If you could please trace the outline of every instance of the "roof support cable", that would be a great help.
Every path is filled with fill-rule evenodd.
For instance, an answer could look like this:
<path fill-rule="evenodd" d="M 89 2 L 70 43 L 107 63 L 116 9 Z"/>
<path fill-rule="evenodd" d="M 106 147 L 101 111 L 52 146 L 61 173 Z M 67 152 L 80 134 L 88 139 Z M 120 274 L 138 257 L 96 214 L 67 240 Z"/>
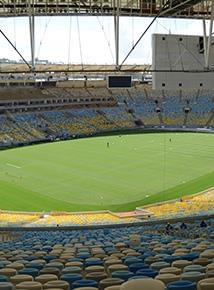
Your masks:
<path fill-rule="evenodd" d="M 32 69 L 30 65 L 27 61 L 18 50 L 6 35 L 0 28 L 0 32 L 3 36 L 13 48 L 18 54 L 24 62 L 28 67 L 31 72 Z"/>
<path fill-rule="evenodd" d="M 80 53 L 81 63 L 82 71 L 83 69 L 83 61 L 82 50 L 81 39 L 80 32 L 79 19 L 77 15 L 77 25 L 78 33 L 79 47 Z"/>
<path fill-rule="evenodd" d="M 71 34 L 72 22 L 72 18 L 70 15 L 69 22 L 69 34 L 68 49 L 68 54 L 67 65 L 69 71 L 70 68 L 70 64 L 71 50 L 70 52 L 71 48 Z"/>
<path fill-rule="evenodd" d="M 122 66 L 127 59 L 133 51 L 144 36 L 148 30 L 149 30 L 152 25 L 160 15 L 163 15 L 163 9 L 164 9 L 169 5 L 170 1 L 168 0 L 159 11 L 157 14 L 150 23 L 144 31 L 136 42 L 132 47 L 131 49 L 121 63 L 118 68 L 120 69 L 118 70 L 120 70 Z"/>

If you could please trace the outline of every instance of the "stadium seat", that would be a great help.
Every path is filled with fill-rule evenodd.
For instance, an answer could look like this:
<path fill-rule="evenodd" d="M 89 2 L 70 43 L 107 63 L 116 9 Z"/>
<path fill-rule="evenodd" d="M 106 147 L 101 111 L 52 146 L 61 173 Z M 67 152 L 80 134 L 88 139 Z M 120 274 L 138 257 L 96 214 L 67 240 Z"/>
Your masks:
<path fill-rule="evenodd" d="M 42 274 L 44 275 L 40 275 L 36 277 L 35 276 L 35 281 L 40 282 L 42 284 L 44 284 L 50 281 L 54 281 L 59 279 L 58 278 L 56 275 L 52 274 Z"/>
<path fill-rule="evenodd" d="M 111 258 L 107 260 L 104 262 L 105 269 L 106 268 L 107 268 L 112 265 L 122 264 L 122 261 L 119 259 Z"/>
<path fill-rule="evenodd" d="M 176 260 L 178 261 L 174 261 L 172 264 L 173 267 L 176 267 L 181 269 L 181 270 L 185 269 L 183 268 L 192 264 L 190 261 L 184 260 Z"/>
<path fill-rule="evenodd" d="M 132 257 L 134 256 L 128 257 L 126 255 L 125 259 L 124 264 L 128 266 L 130 266 L 132 264 L 138 263 L 142 262 L 141 259 L 140 259 L 136 257 Z"/>
<path fill-rule="evenodd" d="M 212 249 L 207 250 L 203 251 L 200 255 L 201 258 L 205 258 L 212 259 L 214 258 L 214 250 Z"/>
<path fill-rule="evenodd" d="M 128 280 L 139 279 L 154 279 L 152 278 L 147 276 L 139 275 L 135 275 L 137 276 L 133 276 L 128 279 Z"/>
<path fill-rule="evenodd" d="M 104 272 L 92 272 L 85 275 L 86 279 L 93 280 L 97 281 L 98 282 L 108 277 L 106 273 Z"/>
<path fill-rule="evenodd" d="M 150 256 L 144 259 L 144 263 L 150 265 L 153 263 L 158 262 L 161 260 L 160 258 L 152 256 Z"/>
<path fill-rule="evenodd" d="M 57 262 L 52 262 L 48 263 L 44 266 L 47 268 L 57 268 L 61 271 L 64 267 L 65 266 L 61 263 Z"/>
<path fill-rule="evenodd" d="M 198 258 L 193 260 L 193 264 L 204 266 L 207 266 L 210 262 L 208 258 Z"/>
<path fill-rule="evenodd" d="M 11 277 L 17 274 L 17 271 L 15 269 L 11 268 L 2 268 L 4 269 L 0 269 L 0 274 L 8 277 Z"/>
<path fill-rule="evenodd" d="M 94 266 L 103 265 L 103 261 L 101 259 L 97 258 L 89 258 L 85 260 L 85 267 Z"/>
<path fill-rule="evenodd" d="M 61 288 L 50 288 L 47 290 L 64 290 Z"/>
<path fill-rule="evenodd" d="M 65 265 L 65 267 L 76 267 L 83 268 L 83 263 L 79 261 L 75 261 L 71 262 L 67 262 Z"/>
<path fill-rule="evenodd" d="M 94 287 L 79 287 L 78 290 L 98 290 L 98 288 Z"/>
<path fill-rule="evenodd" d="M 134 290 L 132 289 L 139 290 L 146 289 L 161 290 L 165 290 L 165 286 L 163 282 L 157 280 L 149 279 L 133 279 L 135 280 L 130 280 L 126 282 L 121 285 L 120 290 Z"/>
<path fill-rule="evenodd" d="M 8 282 L 9 280 L 9 278 L 5 275 L 0 275 L 0 282 Z"/>
<path fill-rule="evenodd" d="M 10 282 L 14 285 L 18 284 L 25 281 L 33 281 L 33 277 L 29 275 L 18 274 L 20 275 L 15 275 L 10 278 Z"/>
<path fill-rule="evenodd" d="M 26 268 L 19 270 L 19 272 L 17 273 L 25 275 L 29 275 L 35 278 L 37 275 L 38 277 L 39 271 L 39 270 L 35 268 Z"/>
<path fill-rule="evenodd" d="M 97 287 L 98 285 L 98 284 L 95 280 L 83 279 L 82 280 L 78 280 L 74 282 L 73 283 L 72 285 L 73 289 L 83 287 Z"/>
<path fill-rule="evenodd" d="M 134 273 L 127 270 L 120 270 L 112 272 L 112 278 L 118 278 L 122 279 L 126 281 L 131 277 L 135 274 Z"/>
<path fill-rule="evenodd" d="M 16 285 L 16 289 L 20 289 L 33 290 L 42 290 L 42 284 L 38 282 L 34 282 L 24 281 L 26 282 L 22 282 Z"/>
<path fill-rule="evenodd" d="M 168 267 L 160 269 L 159 274 L 172 273 L 170 274 L 180 275 L 182 271 L 180 268 L 174 267 Z"/>
<path fill-rule="evenodd" d="M 185 266 L 183 269 L 183 272 L 188 272 L 192 271 L 203 272 L 201 273 L 205 272 L 206 267 L 205 266 L 197 265 L 194 264 L 194 265 Z"/>
<path fill-rule="evenodd" d="M 116 271 L 127 270 L 129 269 L 129 267 L 125 265 L 121 264 L 113 264 L 115 265 L 110 265 L 107 270 L 110 275 L 114 272 Z"/>
<path fill-rule="evenodd" d="M 52 267 L 45 268 L 47 267 L 43 268 L 42 271 L 41 269 L 39 273 L 40 275 L 45 274 L 53 274 L 57 276 L 59 276 L 60 272 L 60 270 L 58 268 Z"/>
<path fill-rule="evenodd" d="M 148 265 L 143 264 L 145 263 L 139 262 L 138 263 L 134 263 L 129 266 L 129 270 L 134 273 L 136 273 L 138 270 L 143 269 L 149 268 L 148 267 Z"/>
<path fill-rule="evenodd" d="M 173 274 L 169 273 L 164 273 L 166 274 L 160 274 L 155 277 L 156 280 L 160 280 L 161 281 L 165 284 L 167 285 L 169 283 L 180 280 L 180 276 L 178 275 Z"/>
<path fill-rule="evenodd" d="M 205 277 L 208 278 L 214 278 L 214 270 L 210 270 L 211 271 L 207 271 L 205 274 Z"/>
<path fill-rule="evenodd" d="M 56 288 L 60 288 L 65 290 L 69 290 L 70 288 L 70 286 L 68 282 L 66 281 L 60 280 L 56 280 L 54 281 L 50 281 L 45 283 L 43 286 L 44 289 Z"/>
<path fill-rule="evenodd" d="M 5 290 L 14 290 L 15 288 L 12 283 L 8 282 L 0 282 L 0 289 Z"/>
<path fill-rule="evenodd" d="M 202 280 L 198 282 L 197 289 L 198 290 L 210 290 L 214 289 L 214 278 L 208 278 L 206 279 L 202 279 Z"/>
<path fill-rule="evenodd" d="M 197 286 L 198 285 L 194 282 L 188 281 L 174 281 L 176 282 L 172 282 L 167 285 L 167 290 L 196 290 Z"/>
<path fill-rule="evenodd" d="M 193 271 L 191 272 L 183 272 L 181 275 L 181 280 L 186 280 L 190 281 L 197 282 L 205 278 L 205 274 L 200 272 Z"/>
<path fill-rule="evenodd" d="M 86 274 L 97 272 L 104 272 L 104 267 L 102 266 L 89 266 L 84 269 L 84 270 Z"/>
<path fill-rule="evenodd" d="M 68 282 L 70 286 L 70 288 L 72 287 L 72 283 L 78 280 L 81 280 L 82 278 L 83 277 L 79 274 L 73 273 L 68 274 L 70 273 L 61 275 L 60 279 Z"/>
<path fill-rule="evenodd" d="M 103 290 L 107 287 L 112 286 L 116 286 L 121 285 L 124 281 L 123 279 L 117 278 L 108 278 L 101 280 L 99 284 L 100 289 Z"/>
<path fill-rule="evenodd" d="M 106 287 L 105 290 L 120 290 L 120 286 L 108 286 L 110 287 Z"/>
<path fill-rule="evenodd" d="M 213 263 L 209 263 L 206 267 L 206 271 L 210 271 L 214 270 L 214 261 Z"/>
<path fill-rule="evenodd" d="M 170 266 L 170 264 L 166 262 L 160 261 L 158 262 L 152 263 L 150 266 L 151 269 L 159 271 L 160 270 L 164 268 L 166 268 Z"/>
<path fill-rule="evenodd" d="M 11 263 L 5 266 L 8 268 L 11 268 L 17 270 L 18 271 L 23 269 L 24 267 L 24 265 L 20 263 L 14 262 L 15 263 Z"/>
<path fill-rule="evenodd" d="M 62 268 L 62 272 L 63 274 L 74 273 L 81 274 L 82 272 L 82 267 L 76 266 L 68 266 L 68 267 L 66 266 L 63 270 Z"/>
<path fill-rule="evenodd" d="M 158 271 L 153 270 L 149 268 L 147 269 L 141 269 L 136 272 L 137 275 L 141 275 L 153 278 L 158 275 Z"/>

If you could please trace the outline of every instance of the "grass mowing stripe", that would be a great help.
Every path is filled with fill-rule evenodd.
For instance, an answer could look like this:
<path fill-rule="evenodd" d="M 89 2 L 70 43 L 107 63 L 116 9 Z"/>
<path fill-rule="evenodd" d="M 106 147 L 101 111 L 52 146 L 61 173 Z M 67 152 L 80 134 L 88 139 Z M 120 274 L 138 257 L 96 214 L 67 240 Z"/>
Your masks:
<path fill-rule="evenodd" d="M 183 196 L 186 196 L 200 192 L 210 188 L 214 186 L 214 172 L 213 172 L 203 176 L 202 176 L 198 178 L 172 188 L 151 195 L 147 198 L 133 202 L 128 204 L 115 205 L 111 206 L 113 207 L 115 211 L 120 211 L 124 209 L 128 211 L 128 210 L 132 210 L 137 207 L 147 205 L 153 203 L 165 201 L 179 198 Z"/>
<path fill-rule="evenodd" d="M 0 190 L 0 196 L 1 204 L 0 202 L 1 209 L 5 210 L 9 210 L 34 211 L 50 211 L 55 209 L 58 210 L 72 210 L 73 208 L 68 202 L 64 202 L 41 194 L 32 190 L 26 189 L 20 186 L 0 180 L 1 185 Z"/>
<path fill-rule="evenodd" d="M 1 209 L 17 210 L 17 205 L 19 210 L 24 210 L 28 211 L 30 207 L 30 211 L 53 210 L 66 210 L 70 211 L 89 210 L 109 209 L 110 208 L 115 211 L 132 210 L 139 206 L 161 201 L 164 201 L 177 198 L 191 194 L 193 194 L 211 187 L 213 186 L 214 172 L 211 173 L 196 179 L 192 180 L 189 182 L 161 192 L 152 195 L 146 198 L 129 203 L 125 203 L 109 205 L 105 205 L 101 203 L 98 205 L 72 204 L 48 197 L 32 191 L 26 190 L 22 188 L 0 181 L 0 183 L 4 185 L 4 193 L 0 188 Z M 11 191 L 13 196 L 5 194 L 5 189 Z M 23 204 L 20 207 L 20 198 Z M 12 193 L 16 190 L 16 196 Z"/>

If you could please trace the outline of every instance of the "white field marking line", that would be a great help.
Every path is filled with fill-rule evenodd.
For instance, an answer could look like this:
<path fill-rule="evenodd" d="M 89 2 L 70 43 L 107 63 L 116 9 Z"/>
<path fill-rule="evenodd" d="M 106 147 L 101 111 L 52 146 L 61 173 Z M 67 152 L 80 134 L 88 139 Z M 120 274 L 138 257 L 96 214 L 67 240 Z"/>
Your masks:
<path fill-rule="evenodd" d="M 7 163 L 6 164 L 7 166 L 14 167 L 14 168 L 21 169 L 21 167 L 13 164 Z"/>

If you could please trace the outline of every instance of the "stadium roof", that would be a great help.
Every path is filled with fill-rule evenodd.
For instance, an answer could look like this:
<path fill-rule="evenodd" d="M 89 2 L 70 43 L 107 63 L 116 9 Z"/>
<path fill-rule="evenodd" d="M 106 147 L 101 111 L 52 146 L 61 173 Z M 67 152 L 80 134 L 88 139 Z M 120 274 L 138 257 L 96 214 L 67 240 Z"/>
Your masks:
<path fill-rule="evenodd" d="M 60 16 L 67 15 L 85 15 L 83 16 L 92 15 L 114 15 L 119 12 L 120 16 L 154 16 L 160 13 L 160 16 L 168 17 L 187 18 L 209 18 L 211 10 L 211 5 L 212 1 L 196 0 L 28 0 L 0 0 L 0 17 L 10 17 L 34 15 L 39 16 L 56 15 Z"/>
<path fill-rule="evenodd" d="M 39 73 L 48 72 L 67 72 L 80 73 L 82 74 L 87 73 L 92 73 L 103 74 L 111 72 L 115 72 L 115 65 L 92 65 L 88 64 L 83 65 L 79 64 L 71 64 L 67 65 L 63 64 L 39 64 L 35 65 L 35 72 L 41 72 Z M 29 72 L 28 67 L 24 64 L 1 64 L 0 73 L 0 74 L 5 73 L 24 73 Z M 121 68 L 121 72 L 138 72 L 149 71 L 151 65 L 139 65 L 133 64 L 135 65 L 125 65 Z"/>

